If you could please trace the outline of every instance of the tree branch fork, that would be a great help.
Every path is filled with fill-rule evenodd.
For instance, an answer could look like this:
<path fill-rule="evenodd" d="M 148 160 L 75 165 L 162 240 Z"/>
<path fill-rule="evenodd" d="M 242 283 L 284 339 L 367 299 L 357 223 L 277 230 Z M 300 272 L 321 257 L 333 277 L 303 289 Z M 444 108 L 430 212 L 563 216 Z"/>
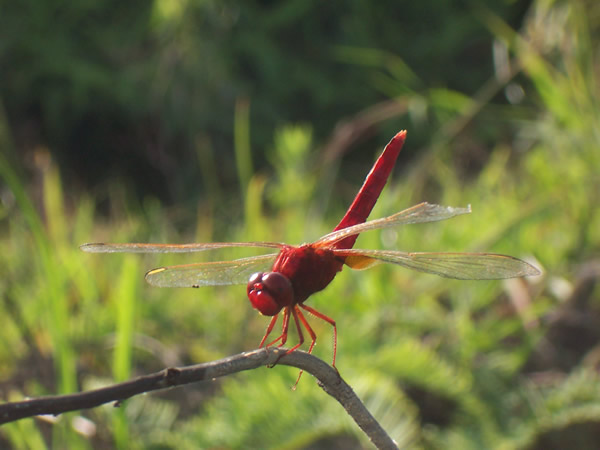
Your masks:
<path fill-rule="evenodd" d="M 0 404 L 0 424 L 40 415 L 58 415 L 62 413 L 96 407 L 113 401 L 117 407 L 120 402 L 139 394 L 221 377 L 239 372 L 277 364 L 292 366 L 312 374 L 318 381 L 320 387 L 339 402 L 377 448 L 388 449 L 398 448 L 394 442 L 367 409 L 352 389 L 341 377 L 335 369 L 320 359 L 302 351 L 289 352 L 284 348 L 264 348 L 231 356 L 223 359 L 201 364 L 182 367 L 169 367 L 155 373 L 138 377 L 129 381 L 89 391 L 72 394 L 42 397 Z"/>

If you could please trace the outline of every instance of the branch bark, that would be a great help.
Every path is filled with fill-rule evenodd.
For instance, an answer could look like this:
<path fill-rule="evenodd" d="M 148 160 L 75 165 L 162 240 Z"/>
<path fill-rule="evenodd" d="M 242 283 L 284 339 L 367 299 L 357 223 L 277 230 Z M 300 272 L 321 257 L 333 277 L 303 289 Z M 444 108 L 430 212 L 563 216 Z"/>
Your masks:
<path fill-rule="evenodd" d="M 114 401 L 116 407 L 122 401 L 139 394 L 205 380 L 209 380 L 238 372 L 275 364 L 292 366 L 303 370 L 313 375 L 325 392 L 335 398 L 345 409 L 378 449 L 397 449 L 395 443 L 370 413 L 351 388 L 341 377 L 337 371 L 320 359 L 301 351 L 295 351 L 286 355 L 287 349 L 281 348 L 267 348 L 239 354 L 212 362 L 190 366 L 166 368 L 159 372 L 147 375 L 125 382 L 90 391 L 73 394 L 41 397 L 18 402 L 0 404 L 0 424 L 38 415 L 45 414 L 58 415 L 66 412 L 96 407 Z"/>

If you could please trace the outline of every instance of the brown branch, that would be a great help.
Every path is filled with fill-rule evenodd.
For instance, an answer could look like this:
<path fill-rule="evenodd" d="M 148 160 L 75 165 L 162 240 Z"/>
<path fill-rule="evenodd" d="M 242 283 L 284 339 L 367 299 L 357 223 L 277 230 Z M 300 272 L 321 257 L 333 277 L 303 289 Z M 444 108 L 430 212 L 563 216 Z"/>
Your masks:
<path fill-rule="evenodd" d="M 352 145 L 363 138 L 371 130 L 378 124 L 389 119 L 405 114 L 408 109 L 408 101 L 405 99 L 384 100 L 361 111 L 352 118 L 344 120 L 337 124 L 334 131 L 325 145 L 322 152 L 323 156 L 323 161 L 326 165 L 337 159 Z"/>
<path fill-rule="evenodd" d="M 277 364 L 293 366 L 312 374 L 317 379 L 320 386 L 340 403 L 377 448 L 386 449 L 394 449 L 398 447 L 366 408 L 348 384 L 342 379 L 337 371 L 320 359 L 301 351 L 286 354 L 287 350 L 282 348 L 269 348 L 239 354 L 221 360 L 191 366 L 167 368 L 159 372 L 141 377 L 122 383 L 90 391 L 73 394 L 41 397 L 23 401 L 0 404 L 0 424 L 38 415 L 45 414 L 57 415 L 66 412 L 91 408 L 112 402 L 117 406 L 123 401 L 138 394 L 220 377 L 242 371 Z"/>

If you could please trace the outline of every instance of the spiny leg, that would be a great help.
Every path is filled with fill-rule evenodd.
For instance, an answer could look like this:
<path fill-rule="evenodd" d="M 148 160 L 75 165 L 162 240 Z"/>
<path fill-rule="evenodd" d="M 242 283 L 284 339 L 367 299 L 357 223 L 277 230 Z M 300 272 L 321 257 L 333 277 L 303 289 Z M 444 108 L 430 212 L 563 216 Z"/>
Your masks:
<path fill-rule="evenodd" d="M 267 347 L 274 345 L 276 343 L 281 340 L 279 347 L 283 346 L 286 343 L 288 334 L 289 322 L 289 316 L 290 308 L 285 306 L 284 311 L 283 321 L 282 328 L 282 334 L 276 339 L 268 344 L 267 343 Z"/>
<path fill-rule="evenodd" d="M 298 307 L 299 306 L 295 306 L 295 310 L 294 312 L 298 315 L 300 320 L 305 328 L 308 332 L 311 337 L 311 343 L 308 352 L 310 355 L 316 343 L 316 338 L 317 340 L 316 334 L 310 325 L 301 311 Z M 298 330 L 300 334 L 300 329 L 298 329 Z"/>
<path fill-rule="evenodd" d="M 294 306 L 291 310 L 293 315 L 299 337 L 299 342 L 286 353 L 287 354 L 288 354 L 294 351 L 300 347 L 304 342 L 304 337 L 301 329 L 300 324 L 298 317 L 298 313 L 302 314 L 300 312 L 297 307 L 298 306 Z M 303 317 L 300 318 L 304 319 Z"/>
<path fill-rule="evenodd" d="M 258 348 L 262 348 L 263 345 L 268 337 L 271 333 L 277 321 L 278 317 L 279 314 L 276 314 L 271 320 L 261 341 Z"/>
<path fill-rule="evenodd" d="M 333 357 L 332 366 L 337 370 L 335 365 L 337 349 L 337 331 L 336 322 L 331 318 L 321 313 L 313 308 L 303 304 L 299 304 L 300 307 L 307 311 L 314 316 L 323 320 L 329 323 L 333 328 Z M 314 340 L 313 345 L 314 347 Z"/>
<path fill-rule="evenodd" d="M 288 331 L 289 323 L 289 308 L 285 306 L 282 327 L 282 334 L 278 338 L 266 345 L 267 348 L 273 345 L 281 340 L 279 347 L 283 346 L 287 340 Z M 267 331 L 260 344 L 259 349 L 263 344 L 266 339 L 271 332 L 276 322 L 278 315 L 275 315 L 269 324 Z M 266 366 L 272 368 L 276 365 L 279 360 L 283 354 L 277 358 L 277 360 L 271 365 Z"/>
<path fill-rule="evenodd" d="M 285 354 L 280 356 L 275 363 L 277 363 L 281 357 L 291 353 L 301 346 L 304 342 L 304 337 L 300 327 L 300 324 L 296 310 L 297 307 L 293 307 L 293 309 L 290 307 L 286 307 L 286 312 L 288 312 L 288 315 L 286 316 L 287 320 L 284 325 L 289 323 L 289 312 L 287 311 L 291 310 L 295 322 L 299 337 L 299 342 L 295 346 L 288 350 Z M 283 342 L 278 346 L 280 347 L 284 344 L 287 339 L 287 335 L 288 331 L 286 327 L 282 335 L 285 334 L 285 338 L 281 341 Z"/>
<path fill-rule="evenodd" d="M 299 316 L 301 322 L 308 332 L 311 337 L 311 344 L 308 351 L 308 354 L 311 354 L 314 347 L 316 343 L 316 334 L 308 322 L 299 308 L 295 305 L 293 312 L 295 317 Z M 293 387 L 292 386 L 292 390 L 295 390 L 302 375 L 304 371 L 301 370 Z M 298 329 L 299 335 L 302 336 L 302 332 L 298 325 L 297 318 L 296 322 Z"/>
<path fill-rule="evenodd" d="M 292 352 L 302 345 L 304 341 L 304 338 L 300 328 L 300 326 L 297 315 L 295 310 L 290 307 L 286 307 L 284 310 L 284 320 L 282 332 L 281 336 L 267 346 L 272 345 L 280 339 L 281 339 L 281 343 L 278 347 L 283 346 L 287 340 L 289 325 L 289 314 L 291 309 L 299 336 L 299 343 L 289 350 L 284 354 L 279 356 L 275 362 L 269 367 L 274 367 L 282 357 Z"/>

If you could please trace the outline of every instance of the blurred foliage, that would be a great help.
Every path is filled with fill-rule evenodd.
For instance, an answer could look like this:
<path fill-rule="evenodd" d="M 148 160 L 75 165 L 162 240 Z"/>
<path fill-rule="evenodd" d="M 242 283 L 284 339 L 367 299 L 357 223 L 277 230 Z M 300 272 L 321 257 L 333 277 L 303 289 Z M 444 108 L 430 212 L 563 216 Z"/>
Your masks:
<path fill-rule="evenodd" d="M 377 128 L 388 138 L 401 127 L 410 130 L 399 171 L 381 197 L 370 217 L 382 217 L 421 201 L 473 206 L 473 214 L 443 222 L 361 235 L 355 247 L 436 251 L 496 251 L 530 259 L 545 271 L 543 277 L 502 282 L 462 282 L 381 266 L 362 272 L 343 271 L 329 287 L 308 302 L 337 321 L 339 333 L 338 368 L 387 431 L 404 448 L 595 448 L 600 436 L 600 207 L 599 49 L 600 7 L 596 1 L 533 1 L 521 26 L 480 3 L 464 16 L 460 7 L 443 6 L 433 12 L 414 5 L 405 12 L 414 28 L 399 26 L 382 3 L 351 2 L 343 13 L 337 5 L 289 1 L 275 5 L 163 1 L 147 4 L 81 3 L 59 6 L 28 1 L 2 4 L 1 27 L 11 39 L 0 44 L 4 109 L 0 111 L 0 252 L 1 276 L 0 391 L 5 400 L 90 389 L 170 366 L 211 360 L 256 347 L 267 323 L 244 302 L 244 288 L 155 289 L 143 284 L 143 270 L 160 265 L 249 256 L 239 248 L 198 255 L 92 255 L 79 252 L 78 245 L 91 240 L 156 242 L 273 240 L 293 243 L 314 240 L 338 222 L 371 162 L 330 162 L 314 149 L 338 118 L 378 101 L 375 94 L 396 97 L 407 105 L 405 116 Z M 298 371 L 279 366 L 127 400 L 119 409 L 111 405 L 49 419 L 26 419 L 0 428 L 0 446 L 20 448 L 331 448 L 368 447 L 368 442 L 344 411 L 305 375 L 295 392 L 290 391 Z M 165 149 L 181 141 L 190 161 L 171 186 L 173 196 L 188 176 L 200 176 L 210 199 L 166 207 L 152 195 L 132 196 L 130 182 L 109 183 L 92 194 L 69 189 L 63 182 L 69 175 L 60 151 L 83 144 L 90 166 L 100 165 L 113 132 L 98 140 L 97 154 L 87 140 L 111 128 L 139 122 L 142 140 L 126 139 L 115 149 L 124 173 L 151 163 L 136 158 L 149 131 L 159 134 L 154 171 L 165 174 L 174 168 Z M 456 56 L 474 23 L 488 31 L 480 51 L 493 53 L 493 68 L 475 60 L 473 70 Z M 331 327 L 313 320 L 319 341 L 314 354 L 329 361 Z M 293 45 L 284 51 L 276 45 L 291 35 L 315 48 L 314 60 Z M 264 143 L 266 169 L 256 169 L 251 157 L 258 142 Z M 23 138 L 33 116 L 45 132 L 30 142 Z M 236 142 L 230 166 L 215 151 L 225 142 Z M 448 59 L 417 61 L 417 50 L 436 49 Z M 31 142 L 27 175 L 21 174 L 18 151 Z M 319 63 L 332 64 L 333 56 L 346 64 L 337 78 Z M 101 26 L 106 14 L 120 18 L 114 32 Z M 32 24 L 22 37 L 8 17 Z M 396 48 L 405 32 L 412 47 L 407 53 Z M 241 189 L 233 190 L 223 177 L 235 177 Z M 218 100 L 230 98 L 230 111 Z M 291 107 L 283 115 L 280 101 Z M 191 76 L 207 77 L 204 85 Z M 417 26 L 440 33 L 425 34 Z"/>
<path fill-rule="evenodd" d="M 310 123 L 319 142 L 327 136 L 340 119 L 397 92 L 420 90 L 425 86 L 442 86 L 470 94 L 489 76 L 491 61 L 487 56 L 492 38 L 470 4 L 460 1 L 402 5 L 394 0 L 371 2 L 362 0 L 340 1 L 288 0 L 284 2 L 191 0 L 113 1 L 56 2 L 45 0 L 1 1 L 0 90 L 19 151 L 32 154 L 38 146 L 48 147 L 61 168 L 67 186 L 85 186 L 103 190 L 108 174 L 137 189 L 137 197 L 148 193 L 172 202 L 193 201 L 210 186 L 199 186 L 194 155 L 198 146 L 215 152 L 220 176 L 227 186 L 235 182 L 232 118 L 239 98 L 250 99 L 252 140 L 260 168 L 265 166 L 261 151 L 270 145 L 274 129 L 290 122 Z M 484 0 L 487 5 L 512 24 L 519 25 L 527 2 Z M 431 132 L 429 127 L 412 130 L 415 143 Z M 407 77 L 401 69 L 408 66 L 420 76 Z M 394 131 L 394 127 L 377 135 L 381 141 Z"/>

